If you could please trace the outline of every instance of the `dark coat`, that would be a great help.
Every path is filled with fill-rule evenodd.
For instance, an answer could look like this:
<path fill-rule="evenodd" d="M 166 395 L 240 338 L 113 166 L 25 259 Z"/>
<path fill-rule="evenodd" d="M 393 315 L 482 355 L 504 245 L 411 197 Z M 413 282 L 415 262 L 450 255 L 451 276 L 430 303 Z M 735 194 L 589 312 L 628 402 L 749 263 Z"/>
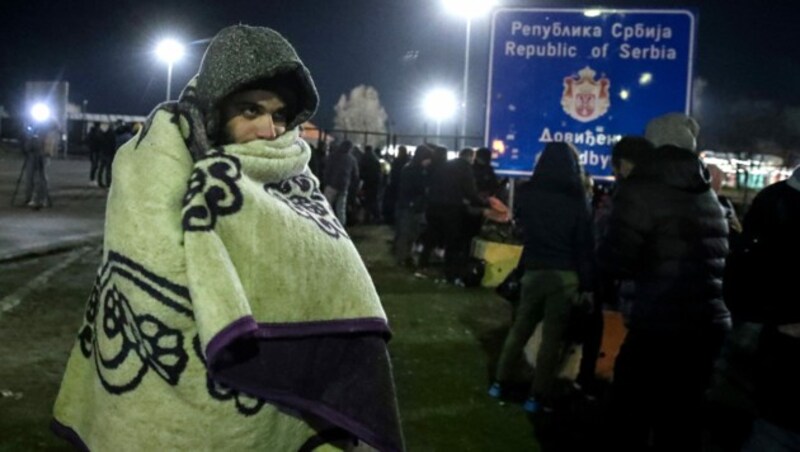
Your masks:
<path fill-rule="evenodd" d="M 728 247 L 728 226 L 715 194 L 711 188 L 707 171 L 694 152 L 671 146 L 663 146 L 657 150 L 653 159 L 636 167 L 629 178 L 621 182 L 614 198 L 606 235 L 598 248 L 598 262 L 603 272 L 618 278 L 634 280 L 636 293 L 629 320 L 630 327 L 666 332 L 699 331 L 715 325 L 725 328 L 730 326 L 730 315 L 722 299 L 722 278 Z"/>
<path fill-rule="evenodd" d="M 368 191 L 377 192 L 381 181 L 381 166 L 380 162 L 374 154 L 370 151 L 364 154 L 359 163 L 359 171 L 361 179 L 363 182 L 363 190 Z"/>
<path fill-rule="evenodd" d="M 412 163 L 405 166 L 399 176 L 399 184 L 397 202 L 398 209 L 408 209 L 419 213 L 424 212 L 427 204 L 427 196 L 429 184 L 429 172 L 427 168 L 419 164 Z"/>
<path fill-rule="evenodd" d="M 488 163 L 484 163 L 476 161 L 473 165 L 473 173 L 475 178 L 477 191 L 482 195 L 491 196 L 495 196 L 499 188 L 499 183 L 493 167 Z"/>
<path fill-rule="evenodd" d="M 726 268 L 724 284 L 725 296 L 735 320 L 764 323 L 757 351 L 756 396 L 760 415 L 771 422 L 795 432 L 800 432 L 800 419 L 795 412 L 800 403 L 800 369 L 793 360 L 800 355 L 800 339 L 781 333 L 778 329 L 778 325 L 800 323 L 800 300 L 796 282 L 798 275 L 796 260 L 800 252 L 800 189 L 792 188 L 784 181 L 766 187 L 755 198 L 745 218 L 740 245 L 733 249 Z"/>
<path fill-rule="evenodd" d="M 446 162 L 439 170 L 434 173 L 434 179 L 431 183 L 430 200 L 430 204 L 440 204 L 454 206 L 488 206 L 487 202 L 479 197 L 476 186 L 471 164 L 467 161 L 461 158 L 457 158 Z"/>
<path fill-rule="evenodd" d="M 325 168 L 324 181 L 326 185 L 337 190 L 342 191 L 354 185 L 354 181 L 358 181 L 359 177 L 359 170 L 357 160 L 353 157 L 349 151 L 343 152 L 338 150 L 329 154 L 325 162 Z"/>
<path fill-rule="evenodd" d="M 515 208 L 515 216 L 523 231 L 524 252 L 521 261 L 527 270 L 548 269 L 574 271 L 578 273 L 581 291 L 592 291 L 594 287 L 594 242 L 592 221 L 580 177 L 580 167 L 571 149 L 562 143 L 555 143 L 546 147 L 538 161 L 532 179 L 520 187 Z"/>

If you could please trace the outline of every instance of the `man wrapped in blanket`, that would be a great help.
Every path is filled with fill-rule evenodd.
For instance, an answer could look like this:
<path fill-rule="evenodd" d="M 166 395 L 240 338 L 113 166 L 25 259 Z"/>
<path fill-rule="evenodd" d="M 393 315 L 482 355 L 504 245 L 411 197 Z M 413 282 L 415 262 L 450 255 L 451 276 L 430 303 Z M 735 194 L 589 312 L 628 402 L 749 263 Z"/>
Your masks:
<path fill-rule="evenodd" d="M 312 117 L 319 101 L 312 78 L 290 44 L 272 29 L 239 25 L 223 29 L 211 42 L 198 72 L 176 102 L 161 103 L 151 114 L 143 130 L 121 148 L 115 160 L 107 210 L 103 259 L 54 409 L 53 430 L 80 448 L 99 451 L 154 450 L 296 451 L 352 449 L 404 450 L 387 347 L 390 331 L 374 285 L 346 231 L 337 220 L 308 167 L 310 148 L 299 136 L 299 125 Z"/>

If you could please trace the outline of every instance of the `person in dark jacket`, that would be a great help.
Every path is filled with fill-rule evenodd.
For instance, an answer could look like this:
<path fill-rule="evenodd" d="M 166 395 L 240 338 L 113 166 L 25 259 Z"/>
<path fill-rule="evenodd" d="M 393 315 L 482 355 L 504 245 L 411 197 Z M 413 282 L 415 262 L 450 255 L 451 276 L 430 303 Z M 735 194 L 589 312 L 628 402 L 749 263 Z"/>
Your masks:
<path fill-rule="evenodd" d="M 622 281 L 598 272 L 594 294 L 594 308 L 591 312 L 583 345 L 581 365 L 577 381 L 586 394 L 596 394 L 599 388 L 595 376 L 597 361 L 600 355 L 603 332 L 603 309 L 608 308 L 619 309 L 626 317 L 632 303 L 634 290 L 632 281 Z M 599 184 L 593 187 L 592 210 L 595 240 L 597 244 L 605 234 L 612 205 L 612 194 L 620 183 L 628 177 L 637 164 L 651 158 L 654 152 L 654 147 L 646 138 L 638 136 L 626 136 L 613 145 L 611 157 L 612 171 L 616 180 L 614 184 Z"/>
<path fill-rule="evenodd" d="M 416 149 L 412 159 L 402 170 L 399 176 L 397 199 L 397 234 L 395 242 L 395 255 L 400 265 L 412 267 L 411 253 L 414 242 L 419 238 L 425 218 L 429 183 L 429 169 L 432 159 L 432 150 L 423 144 Z"/>
<path fill-rule="evenodd" d="M 99 186 L 98 170 L 100 165 L 100 156 L 103 145 L 103 131 L 102 131 L 99 123 L 94 122 L 87 136 L 87 144 L 89 149 L 90 167 L 90 185 Z"/>
<path fill-rule="evenodd" d="M 790 179 L 767 186 L 757 195 L 745 217 L 741 242 L 732 252 L 729 258 L 724 280 L 725 297 L 737 322 L 746 321 L 762 323 L 763 327 L 756 352 L 755 392 L 757 415 L 750 438 L 743 450 L 747 452 L 800 450 L 800 416 L 796 415 L 800 402 L 800 371 L 796 361 L 800 355 L 800 304 L 797 299 L 797 267 L 791 260 L 800 254 L 800 168 L 796 168 Z"/>
<path fill-rule="evenodd" d="M 410 160 L 406 146 L 401 145 L 398 149 L 398 154 L 391 163 L 391 167 L 389 175 L 389 180 L 384 194 L 383 203 L 383 216 L 385 221 L 389 224 L 394 224 L 396 216 L 398 191 L 401 180 L 401 174 L 404 167 L 408 164 Z"/>
<path fill-rule="evenodd" d="M 477 149 L 474 163 L 473 164 L 473 171 L 476 183 L 476 188 L 481 195 L 487 198 L 491 196 L 496 196 L 499 189 L 499 182 L 491 163 L 492 154 L 488 148 L 482 147 Z"/>
<path fill-rule="evenodd" d="M 102 134 L 100 142 L 100 148 L 98 172 L 97 177 L 98 185 L 103 188 L 107 188 L 111 185 L 112 171 L 112 165 L 117 147 L 117 135 L 114 125 L 109 124 L 108 129 Z"/>
<path fill-rule="evenodd" d="M 468 207 L 486 208 L 489 204 L 487 200 L 483 199 L 478 195 L 472 170 L 472 163 L 474 159 L 474 151 L 470 149 L 464 149 L 459 154 L 458 158 L 446 162 L 432 180 L 429 196 L 429 205 L 426 212 L 427 221 L 432 233 L 430 238 L 433 243 L 440 241 L 444 242 L 445 252 L 445 279 L 449 282 L 459 285 L 463 284 L 461 272 L 465 269 L 470 245 L 467 226 L 468 216 Z"/>
<path fill-rule="evenodd" d="M 366 146 L 359 165 L 359 172 L 362 183 L 363 196 L 365 212 L 365 222 L 368 224 L 379 224 L 381 219 L 379 204 L 379 193 L 382 177 L 381 168 L 381 164 L 376 155 L 372 146 Z"/>
<path fill-rule="evenodd" d="M 348 194 L 352 186 L 358 186 L 359 172 L 358 164 L 355 158 L 351 153 L 352 145 L 350 141 L 346 140 L 341 143 L 337 149 L 329 154 L 325 162 L 324 175 L 325 186 L 324 195 L 333 208 L 337 218 L 343 226 L 346 226 Z"/>
<path fill-rule="evenodd" d="M 591 217 L 586 201 L 577 150 L 570 143 L 557 142 L 547 144 L 537 161 L 531 180 L 520 188 L 514 215 L 522 228 L 524 247 L 521 263 L 525 270 L 522 280 L 520 303 L 514 316 L 514 322 L 506 338 L 498 363 L 490 395 L 501 398 L 524 346 L 540 322 L 544 322 L 542 340 L 537 356 L 533 384 L 525 409 L 530 412 L 549 411 L 560 394 L 557 376 L 567 345 L 567 329 L 574 311 L 572 307 L 590 301 L 594 277 L 594 242 Z"/>
<path fill-rule="evenodd" d="M 726 222 L 711 186 L 707 171 L 695 152 L 698 123 L 686 115 L 675 113 L 654 119 L 647 125 L 646 136 L 657 148 L 652 159 L 638 165 L 620 185 L 614 198 L 607 231 L 598 249 L 598 264 L 604 273 L 634 281 L 635 293 L 628 323 L 629 330 L 616 361 L 612 391 L 615 420 L 612 436 L 618 450 L 647 450 L 651 446 L 658 450 L 700 451 L 702 406 L 714 363 L 731 323 L 730 314 L 722 299 L 722 275 L 728 250 Z"/>

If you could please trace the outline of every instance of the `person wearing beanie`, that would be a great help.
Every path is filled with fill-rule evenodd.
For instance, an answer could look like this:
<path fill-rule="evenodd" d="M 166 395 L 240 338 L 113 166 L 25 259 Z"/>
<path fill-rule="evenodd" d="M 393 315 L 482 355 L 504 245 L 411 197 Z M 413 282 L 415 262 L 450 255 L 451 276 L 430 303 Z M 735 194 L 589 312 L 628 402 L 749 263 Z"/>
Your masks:
<path fill-rule="evenodd" d="M 797 266 L 792 263 L 792 258 L 800 254 L 800 166 L 789 179 L 770 185 L 759 192 L 745 216 L 741 240 L 729 256 L 725 272 L 724 287 L 725 298 L 737 322 L 753 322 L 763 324 L 756 352 L 755 390 L 756 416 L 751 435 L 743 449 L 747 451 L 800 450 L 800 420 L 796 413 L 800 398 L 800 371 L 795 363 L 800 354 L 800 304 L 797 299 Z"/>
<path fill-rule="evenodd" d="M 722 296 L 722 280 L 725 258 L 728 253 L 728 226 L 703 164 L 694 150 L 699 127 L 693 119 L 681 114 L 670 114 L 653 120 L 647 125 L 646 138 L 658 147 L 651 158 L 640 161 L 618 188 L 614 196 L 606 230 L 598 248 L 598 265 L 600 273 L 619 280 L 632 280 L 632 302 L 627 320 L 628 332 L 615 363 L 612 399 L 614 422 L 621 431 L 613 435 L 614 448 L 621 450 L 647 450 L 651 445 L 657 450 L 701 450 L 703 394 L 710 382 L 714 361 L 731 326 L 731 318 Z"/>
<path fill-rule="evenodd" d="M 693 151 L 695 151 L 697 146 L 697 137 L 699 133 L 699 125 L 695 119 L 687 115 L 680 113 L 670 113 L 651 120 L 646 127 L 645 134 L 645 138 L 651 142 L 657 148 L 662 146 L 669 145 Z"/>
<path fill-rule="evenodd" d="M 114 163 L 106 217 L 103 258 L 54 408 L 53 430 L 81 450 L 335 450 L 367 447 L 383 451 L 404 450 L 396 403 L 391 364 L 385 343 L 391 334 L 377 292 L 353 243 L 319 189 L 318 181 L 309 170 L 310 146 L 299 137 L 299 126 L 314 114 L 319 100 L 311 75 L 290 44 L 280 34 L 268 28 L 239 25 L 222 29 L 210 43 L 197 73 L 176 101 L 157 105 L 138 134 L 121 148 Z"/>

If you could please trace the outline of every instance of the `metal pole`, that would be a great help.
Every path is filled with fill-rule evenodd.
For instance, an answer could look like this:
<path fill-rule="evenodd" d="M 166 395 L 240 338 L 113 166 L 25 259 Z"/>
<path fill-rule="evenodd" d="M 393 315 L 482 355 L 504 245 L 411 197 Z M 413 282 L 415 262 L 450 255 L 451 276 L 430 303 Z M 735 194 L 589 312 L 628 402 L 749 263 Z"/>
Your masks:
<path fill-rule="evenodd" d="M 515 179 L 510 177 L 509 182 L 509 189 L 508 208 L 512 218 L 513 218 L 514 208 L 515 181 Z"/>
<path fill-rule="evenodd" d="M 467 18 L 466 35 L 465 58 L 463 80 L 462 103 L 461 132 L 461 136 L 462 148 L 466 134 L 467 112 L 467 98 L 468 92 L 469 70 L 470 39 L 471 29 L 471 18 Z"/>
<path fill-rule="evenodd" d="M 16 197 L 24 174 L 27 168 L 30 163 L 29 160 L 30 158 L 29 149 L 25 154 L 25 155 L 21 169 L 12 195 L 11 202 L 12 208 L 15 204 Z M 22 146 L 25 146 L 24 142 Z"/>
<path fill-rule="evenodd" d="M 170 63 L 168 63 L 168 74 L 167 81 L 166 96 L 166 100 L 169 101 L 171 97 L 171 82 L 173 65 L 170 61 Z"/>

